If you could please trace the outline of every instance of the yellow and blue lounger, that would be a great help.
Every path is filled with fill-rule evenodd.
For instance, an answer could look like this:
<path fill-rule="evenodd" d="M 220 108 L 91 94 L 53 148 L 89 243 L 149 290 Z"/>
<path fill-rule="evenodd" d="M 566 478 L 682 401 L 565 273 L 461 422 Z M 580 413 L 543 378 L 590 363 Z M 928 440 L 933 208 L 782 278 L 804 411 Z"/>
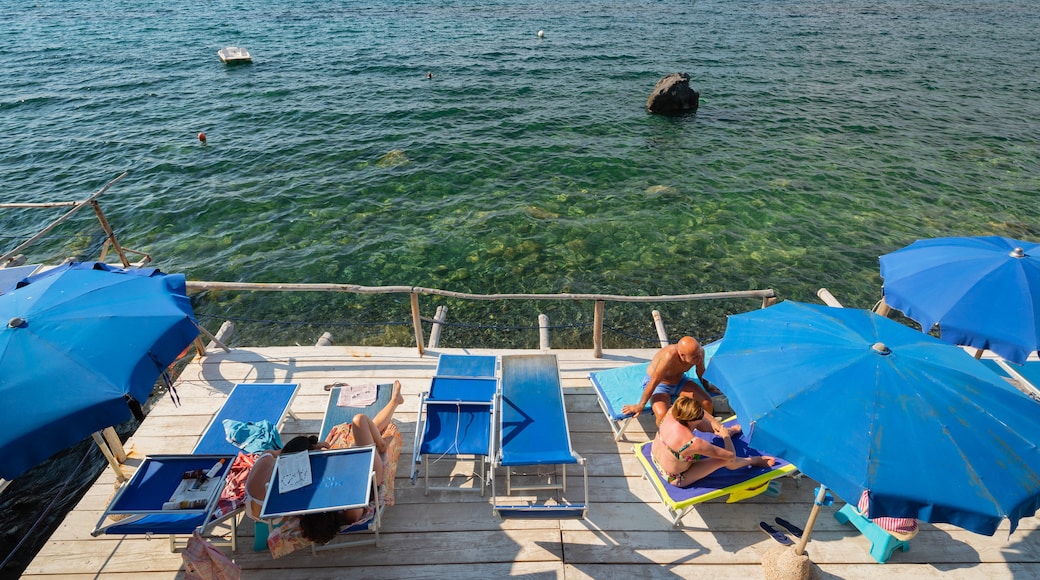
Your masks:
<path fill-rule="evenodd" d="M 708 476 L 699 480 L 689 487 L 681 488 L 669 484 L 653 463 L 650 457 L 652 441 L 634 444 L 634 451 L 644 470 L 644 477 L 649 480 L 667 508 L 675 526 L 679 527 L 682 519 L 695 505 L 709 500 L 728 496 L 727 503 L 737 502 L 765 492 L 771 480 L 795 472 L 796 468 L 790 463 L 778 458 L 772 468 L 749 467 L 737 470 L 719 469 Z M 757 450 L 750 448 L 742 435 L 732 439 L 737 455 L 743 457 L 762 455 Z M 694 433 L 699 437 L 721 447 L 722 439 L 698 431 Z M 736 419 L 731 419 L 723 424 L 729 426 L 736 424 Z"/>
<path fill-rule="evenodd" d="M 488 465 L 493 453 L 493 434 L 495 398 L 498 385 L 496 375 L 497 357 L 485 355 L 441 355 L 429 391 L 422 393 L 412 460 L 412 482 L 418 477 L 418 463 L 424 463 L 424 485 L 426 495 L 431 490 L 478 491 L 485 495 Z M 445 457 L 471 457 L 480 464 L 473 476 L 479 479 L 479 486 L 467 487 L 448 485 L 430 486 L 430 465 Z"/>
<path fill-rule="evenodd" d="M 555 355 L 507 355 L 501 357 L 501 384 L 499 392 L 499 443 L 494 468 L 503 467 L 506 471 L 506 496 L 514 490 L 553 490 L 566 491 L 566 465 L 582 465 L 584 488 L 583 503 L 562 502 L 554 505 L 511 505 L 499 503 L 493 477 L 494 512 L 501 517 L 558 518 L 584 518 L 588 508 L 588 471 L 585 459 L 572 449 L 557 359 Z M 545 465 L 560 466 L 560 483 L 549 482 L 544 484 L 521 486 L 512 486 L 511 475 L 514 468 Z"/>
<path fill-rule="evenodd" d="M 624 405 L 637 403 L 641 395 L 643 380 L 647 373 L 648 362 L 619 367 L 607 370 L 589 372 L 589 378 L 596 391 L 600 407 L 609 422 L 616 441 L 620 441 L 633 418 L 632 414 L 625 414 L 621 410 Z M 720 341 L 716 341 L 705 346 L 705 365 L 718 348 Z M 687 375 L 693 381 L 700 385 L 698 378 Z M 644 413 L 649 412 L 649 406 L 644 408 Z"/>

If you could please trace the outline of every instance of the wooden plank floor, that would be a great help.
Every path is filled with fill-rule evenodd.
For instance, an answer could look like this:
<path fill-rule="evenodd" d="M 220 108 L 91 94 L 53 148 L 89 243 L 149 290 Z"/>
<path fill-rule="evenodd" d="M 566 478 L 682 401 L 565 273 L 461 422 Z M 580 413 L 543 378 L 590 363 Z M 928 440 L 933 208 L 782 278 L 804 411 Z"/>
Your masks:
<path fill-rule="evenodd" d="M 419 357 L 414 348 L 324 347 L 237 348 L 230 353 L 215 351 L 188 366 L 176 385 L 182 404 L 176 408 L 168 398 L 158 403 L 127 446 L 133 451 L 130 463 L 147 454 L 188 453 L 232 386 L 240 382 L 298 381 L 302 389 L 291 407 L 297 418 L 286 421 L 282 438 L 318 432 L 327 395 L 322 386 L 332 382 L 403 382 L 406 401 L 394 416 L 405 438 L 396 483 L 397 504 L 386 511 L 380 545 L 312 553 L 304 550 L 280 559 L 252 550 L 253 528 L 248 519 L 241 527 L 235 560 L 242 566 L 245 578 L 492 578 L 496 577 L 628 579 L 633 578 L 762 578 L 761 553 L 777 544 L 758 529 L 757 522 L 779 516 L 803 525 L 811 509 L 814 481 L 785 479 L 780 497 L 759 496 L 733 505 L 718 500 L 702 504 L 684 518 L 685 529 L 674 529 L 632 452 L 632 442 L 645 441 L 652 418 L 644 415 L 641 425 L 629 429 L 628 440 L 615 444 L 587 376 L 589 372 L 648 360 L 655 350 L 610 351 L 598 360 L 585 350 L 553 351 L 559 356 L 574 447 L 589 461 L 591 508 L 587 520 L 500 520 L 493 515 L 489 498 L 458 492 L 433 492 L 428 496 L 408 478 L 420 393 L 428 387 L 439 353 L 508 354 L 504 351 L 445 349 Z M 866 579 L 891 578 L 1040 578 L 1040 537 L 1037 518 L 1025 519 L 1009 539 L 1006 525 L 993 537 L 978 536 L 951 526 L 923 524 L 908 553 L 896 553 L 886 565 L 878 565 L 868 555 L 869 543 L 852 528 L 839 526 L 832 516 L 837 506 L 823 509 L 808 549 L 824 578 Z M 182 578 L 181 554 L 169 552 L 167 537 L 89 536 L 114 490 L 114 474 L 107 469 L 26 570 L 23 578 Z M 462 480 L 468 466 L 437 462 L 433 473 Z M 568 496 L 581 487 L 576 472 L 569 472 Z"/>

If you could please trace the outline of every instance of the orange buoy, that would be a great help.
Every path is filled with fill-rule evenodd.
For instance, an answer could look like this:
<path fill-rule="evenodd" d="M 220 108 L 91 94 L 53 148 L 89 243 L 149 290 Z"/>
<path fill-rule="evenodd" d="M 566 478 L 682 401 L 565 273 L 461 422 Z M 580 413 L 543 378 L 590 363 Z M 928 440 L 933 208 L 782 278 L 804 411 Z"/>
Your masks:
<path fill-rule="evenodd" d="M 199 132 L 198 135 L 198 140 L 202 143 L 206 143 L 207 138 L 204 132 Z"/>

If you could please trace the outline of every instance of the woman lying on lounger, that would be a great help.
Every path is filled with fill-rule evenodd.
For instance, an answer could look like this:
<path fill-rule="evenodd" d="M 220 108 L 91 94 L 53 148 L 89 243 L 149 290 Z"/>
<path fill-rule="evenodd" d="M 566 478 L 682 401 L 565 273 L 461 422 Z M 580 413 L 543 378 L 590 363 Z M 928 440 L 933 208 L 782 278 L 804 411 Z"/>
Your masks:
<path fill-rule="evenodd" d="M 373 419 L 363 414 L 355 415 L 352 422 L 333 427 L 327 439 L 331 448 L 342 448 L 375 445 L 377 452 L 374 461 L 375 478 L 378 488 L 384 489 L 386 462 L 396 467 L 396 457 L 387 457 L 388 448 L 395 437 L 399 440 L 400 436 L 391 420 L 394 412 L 403 401 L 400 381 L 395 381 L 394 388 L 389 402 Z M 332 540 L 339 531 L 371 516 L 374 512 L 374 504 L 366 507 L 338 511 L 306 514 L 299 517 L 300 534 L 306 539 L 318 544 L 325 544 Z M 392 487 L 389 502 L 392 503 Z"/>
<path fill-rule="evenodd" d="M 740 433 L 740 425 L 729 428 L 722 425 L 712 416 L 706 416 L 699 402 L 691 397 L 679 396 L 659 425 L 659 431 L 652 444 L 651 457 L 656 467 L 667 479 L 670 484 L 679 487 L 688 487 L 715 471 L 722 468 L 733 470 L 748 466 L 769 467 L 775 465 L 775 459 L 767 456 L 760 456 L 744 458 L 736 455 L 731 437 Z M 724 449 L 694 435 L 693 430 L 714 434 L 723 439 Z"/>
<path fill-rule="evenodd" d="M 397 406 L 403 402 L 400 392 L 401 384 L 396 380 L 390 402 L 372 419 L 362 414 L 355 415 L 352 423 L 335 426 L 329 436 L 331 442 L 319 442 L 316 436 L 299 436 L 292 439 L 279 451 L 267 451 L 257 458 L 247 478 L 245 486 L 245 512 L 253 519 L 261 522 L 260 515 L 279 453 L 291 453 L 303 451 L 356 446 L 375 445 L 378 453 L 375 459 L 375 467 L 378 483 L 382 483 L 383 464 L 387 444 L 381 434 L 387 427 Z M 347 512 L 363 512 L 361 508 Z"/>
<path fill-rule="evenodd" d="M 245 485 L 244 503 L 246 515 L 255 520 L 260 521 L 260 515 L 277 459 L 281 453 L 291 453 L 328 448 L 327 444 L 320 442 L 317 437 L 313 436 L 297 436 L 286 443 L 281 450 L 269 450 L 260 455 L 250 469 Z"/>

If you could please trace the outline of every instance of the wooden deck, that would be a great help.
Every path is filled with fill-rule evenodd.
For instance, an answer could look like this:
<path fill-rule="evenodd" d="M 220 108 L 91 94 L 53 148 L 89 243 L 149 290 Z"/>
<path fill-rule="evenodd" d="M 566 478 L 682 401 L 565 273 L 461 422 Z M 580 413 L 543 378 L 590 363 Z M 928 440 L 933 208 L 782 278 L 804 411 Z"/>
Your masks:
<path fill-rule="evenodd" d="M 176 385 L 183 405 L 175 407 L 168 398 L 158 403 L 128 445 L 135 458 L 146 454 L 188 453 L 232 386 L 239 382 L 298 381 L 302 389 L 291 407 L 297 418 L 286 421 L 282 438 L 318 432 L 327 395 L 322 386 L 334 382 L 403 382 L 406 401 L 395 416 L 405 441 L 396 481 L 397 504 L 384 516 L 380 547 L 345 548 L 313 555 L 306 550 L 278 559 L 252 549 L 252 526 L 248 519 L 239 531 L 239 547 L 233 558 L 242 566 L 244 578 L 489 578 L 509 576 L 532 578 L 735 578 L 762 578 L 761 553 L 777 544 L 758 529 L 757 522 L 779 516 L 803 525 L 811 509 L 813 481 L 784 478 L 780 497 L 759 496 L 733 505 L 718 500 L 702 504 L 684 519 L 685 529 L 674 529 L 632 451 L 632 442 L 646 440 L 652 417 L 643 416 L 641 427 L 629 428 L 628 440 L 615 444 L 587 376 L 588 372 L 648 360 L 655 350 L 608 351 L 598 360 L 585 350 L 553 351 L 559 356 L 574 447 L 589 461 L 591 506 L 588 520 L 500 520 L 492 514 L 490 498 L 456 492 L 433 492 L 427 497 L 408 477 L 420 393 L 429 387 L 439 353 L 506 354 L 502 351 L 445 349 L 419 357 L 415 349 L 324 346 L 221 350 L 189 365 Z M 869 543 L 853 529 L 837 525 L 830 507 L 823 509 L 807 550 L 825 578 L 867 579 L 912 577 L 985 578 L 1040 578 L 1040 537 L 1037 518 L 1024 519 L 1013 536 L 1007 537 L 1007 524 L 993 537 L 980 536 L 949 526 L 923 524 L 908 553 L 896 553 L 886 565 L 876 564 L 868 555 Z M 107 469 L 30 565 L 23 577 L 158 579 L 183 577 L 180 553 L 170 553 L 166 537 L 120 536 L 89 536 L 113 492 L 114 474 Z"/>

